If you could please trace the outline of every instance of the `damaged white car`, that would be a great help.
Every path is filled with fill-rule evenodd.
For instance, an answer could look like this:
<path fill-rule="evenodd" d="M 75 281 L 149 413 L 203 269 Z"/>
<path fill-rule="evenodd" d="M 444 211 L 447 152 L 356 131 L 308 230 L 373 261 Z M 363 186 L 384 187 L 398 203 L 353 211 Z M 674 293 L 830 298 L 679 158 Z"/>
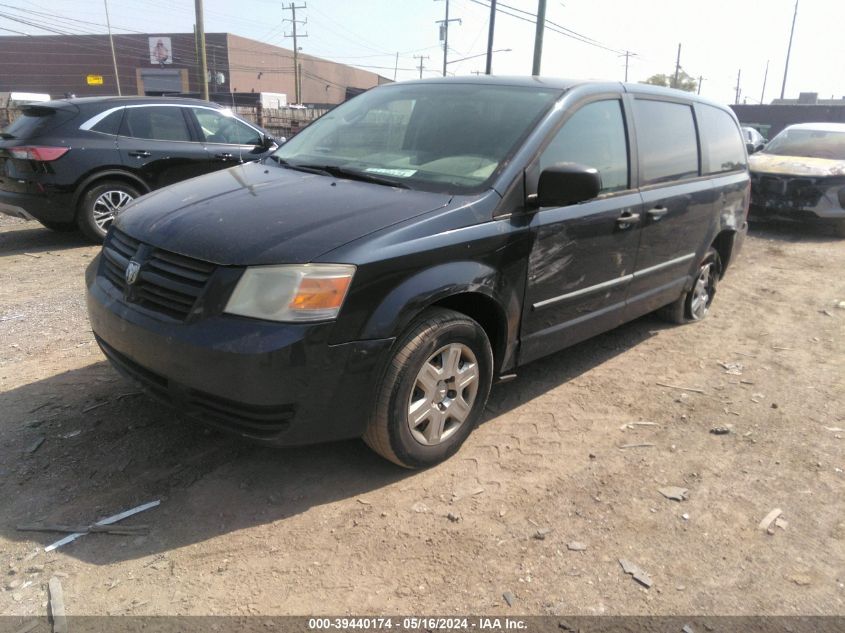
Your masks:
<path fill-rule="evenodd" d="M 779 219 L 786 220 L 824 222 L 830 226 L 836 235 L 845 237 L 845 123 L 804 123 L 787 127 L 771 140 L 763 150 L 749 157 L 752 187 L 750 220 Z"/>

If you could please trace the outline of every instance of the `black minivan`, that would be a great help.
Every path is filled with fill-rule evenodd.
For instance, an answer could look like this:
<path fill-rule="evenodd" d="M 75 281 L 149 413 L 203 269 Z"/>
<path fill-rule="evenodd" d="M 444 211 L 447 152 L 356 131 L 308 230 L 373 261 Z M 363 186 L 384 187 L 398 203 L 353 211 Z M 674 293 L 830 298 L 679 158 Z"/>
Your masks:
<path fill-rule="evenodd" d="M 120 213 L 87 276 L 89 319 L 102 350 L 118 369 L 191 416 L 256 440 L 290 445 L 361 436 L 379 454 L 406 468 L 430 466 L 454 454 L 478 422 L 493 382 L 512 378 L 518 367 L 657 309 L 678 324 L 706 316 L 719 280 L 736 255 L 746 232 L 749 189 L 746 149 L 737 120 L 728 108 L 686 93 L 648 86 L 524 78 L 481 77 L 428 80 L 386 85 L 360 95 L 319 119 L 266 159 L 181 183 L 147 195 Z"/>

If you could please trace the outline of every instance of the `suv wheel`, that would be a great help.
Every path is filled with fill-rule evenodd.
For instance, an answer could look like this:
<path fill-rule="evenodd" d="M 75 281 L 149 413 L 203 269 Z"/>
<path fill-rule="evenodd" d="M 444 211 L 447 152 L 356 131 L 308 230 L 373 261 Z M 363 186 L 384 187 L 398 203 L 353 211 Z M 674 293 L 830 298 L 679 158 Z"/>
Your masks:
<path fill-rule="evenodd" d="M 702 320 L 707 314 L 714 298 L 718 281 L 721 274 L 721 261 L 716 249 L 710 248 L 700 263 L 696 273 L 692 288 L 673 303 L 661 308 L 657 313 L 662 317 L 670 322 L 680 324 Z"/>
<path fill-rule="evenodd" d="M 462 314 L 447 309 L 431 309 L 422 314 L 399 340 L 385 374 L 364 440 L 375 452 L 401 466 L 408 468 L 428 467 L 445 460 L 456 452 L 477 424 L 486 403 L 492 381 L 493 355 L 487 335 L 478 323 Z"/>
<path fill-rule="evenodd" d="M 135 187 L 119 181 L 105 181 L 97 184 L 86 191 L 81 200 L 77 216 L 77 225 L 86 237 L 95 242 L 102 242 L 109 227 L 118 213 L 130 202 L 142 194 Z"/>

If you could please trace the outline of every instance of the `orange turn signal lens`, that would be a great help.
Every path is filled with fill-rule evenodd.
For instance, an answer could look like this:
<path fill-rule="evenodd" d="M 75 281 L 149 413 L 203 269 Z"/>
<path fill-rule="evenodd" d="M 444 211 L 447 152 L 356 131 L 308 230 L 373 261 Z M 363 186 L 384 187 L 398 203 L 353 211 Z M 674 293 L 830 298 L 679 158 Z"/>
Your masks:
<path fill-rule="evenodd" d="M 339 277 L 304 277 L 301 281 L 296 294 L 288 305 L 291 310 L 324 310 L 338 309 L 342 304 L 352 278 L 350 275 Z"/>

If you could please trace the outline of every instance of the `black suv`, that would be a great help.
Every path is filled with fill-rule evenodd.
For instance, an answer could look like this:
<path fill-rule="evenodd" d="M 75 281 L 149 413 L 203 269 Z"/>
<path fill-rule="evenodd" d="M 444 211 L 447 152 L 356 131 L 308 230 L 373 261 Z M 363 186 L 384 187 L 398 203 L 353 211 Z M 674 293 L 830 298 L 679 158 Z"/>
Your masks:
<path fill-rule="evenodd" d="M 745 234 L 750 192 L 746 150 L 737 120 L 730 109 L 686 93 L 642 85 L 483 77 L 386 84 L 354 98 L 311 124 L 269 158 L 173 186 L 148 195 L 118 217 L 87 277 L 89 319 L 100 347 L 117 368 L 196 418 L 258 440 L 294 444 L 361 436 L 381 455 L 407 468 L 432 465 L 455 452 L 480 418 L 493 381 L 511 378 L 518 367 L 655 310 L 676 323 L 701 320 L 708 313 L 718 282 L 736 255 Z"/>
<path fill-rule="evenodd" d="M 115 216 L 130 201 L 152 190 L 237 163 L 260 158 L 276 147 L 273 139 L 261 129 L 240 119 L 221 106 L 200 100 L 173 98 L 93 97 L 44 102 L 26 106 L 20 116 L 0 133 L 0 212 L 41 222 L 47 228 L 62 231 L 78 228 L 92 240 L 101 241 Z"/>

